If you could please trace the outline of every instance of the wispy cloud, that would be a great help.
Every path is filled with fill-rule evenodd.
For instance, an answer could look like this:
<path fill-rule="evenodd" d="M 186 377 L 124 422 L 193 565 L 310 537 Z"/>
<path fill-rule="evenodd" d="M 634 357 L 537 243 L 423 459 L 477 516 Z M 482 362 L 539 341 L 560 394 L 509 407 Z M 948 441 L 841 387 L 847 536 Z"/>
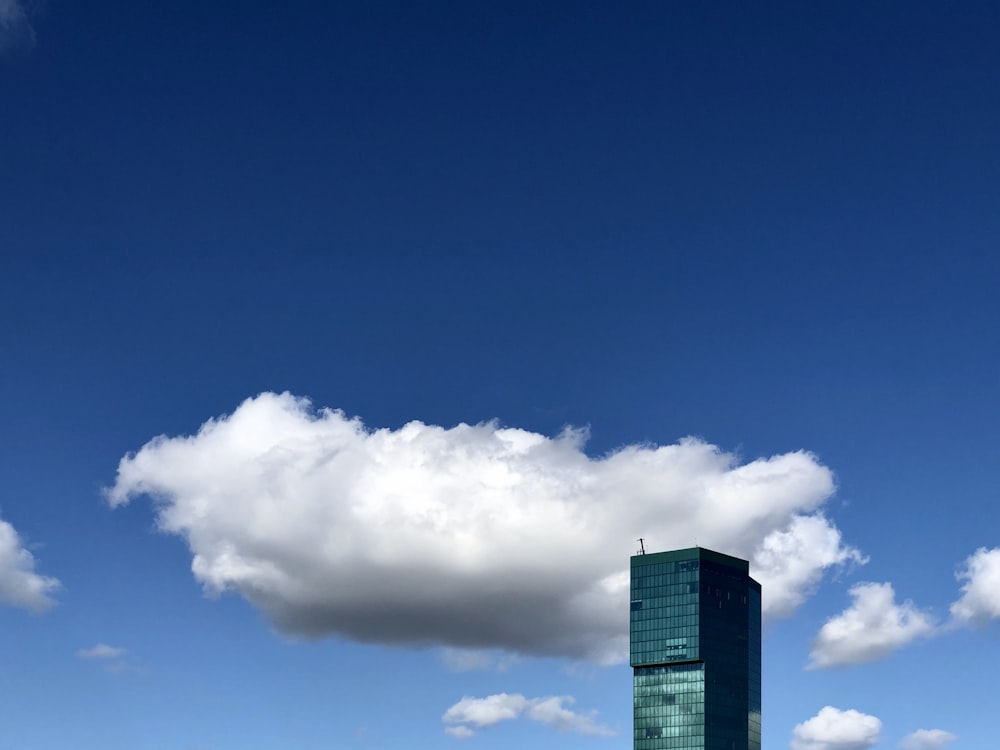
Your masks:
<path fill-rule="evenodd" d="M 50 595 L 61 586 L 57 579 L 35 573 L 35 558 L 24 546 L 18 534 L 12 525 L 0 519 L 0 605 L 8 605 L 23 608 L 35 613 L 44 612 L 56 604 Z"/>
<path fill-rule="evenodd" d="M 901 741 L 899 746 L 905 750 L 938 750 L 958 738 L 957 736 L 949 732 L 938 729 L 919 729 L 906 737 Z"/>
<path fill-rule="evenodd" d="M 447 734 L 462 739 L 470 737 L 478 730 L 506 721 L 523 718 L 546 725 L 561 732 L 569 732 L 589 736 L 609 737 L 617 733 L 611 728 L 596 721 L 595 712 L 579 713 L 567 707 L 576 701 L 570 696 L 553 696 L 530 699 L 520 694 L 501 693 L 481 698 L 465 697 L 446 711 L 442 719 L 448 726 L 444 729 Z"/>
<path fill-rule="evenodd" d="M 371 429 L 335 410 L 313 411 L 307 400 L 267 392 L 245 402 L 230 415 L 206 422 L 195 436 L 160 437 L 122 459 L 108 500 L 117 507 L 142 494 L 154 498 L 159 528 L 185 538 L 193 553 L 192 570 L 210 594 L 235 590 L 260 609 L 281 632 L 309 637 L 337 634 L 362 641 L 567 657 L 603 663 L 621 662 L 627 654 L 628 555 L 637 536 L 646 536 L 659 549 L 690 546 L 692 540 L 751 560 L 751 571 L 763 584 L 765 616 L 787 616 L 810 594 L 828 568 L 864 558 L 846 544 L 821 508 L 834 491 L 833 474 L 808 452 L 799 451 L 746 462 L 696 438 L 665 446 L 634 445 L 597 458 L 585 454 L 586 431 L 568 429 L 554 438 L 492 423 L 445 428 L 414 421 L 398 429 Z"/>
<path fill-rule="evenodd" d="M 35 37 L 34 30 L 30 24 L 28 11 L 32 7 L 21 0 L 0 0 L 0 52 L 13 47 L 33 44 Z"/>
<path fill-rule="evenodd" d="M 819 711 L 817 715 L 794 727 L 791 743 L 792 750 L 866 750 L 878 743 L 881 731 L 882 723 L 877 717 L 865 714 L 852 709 L 843 710 L 827 705 Z"/>
<path fill-rule="evenodd" d="M 82 659 L 98 661 L 105 671 L 115 674 L 120 674 L 137 670 L 137 666 L 128 658 L 128 649 L 121 647 L 115 647 L 102 643 L 98 643 L 92 647 L 78 650 L 76 656 Z"/>
<path fill-rule="evenodd" d="M 92 647 L 85 649 L 78 650 L 75 656 L 85 659 L 117 659 L 127 655 L 127 649 L 119 647 L 115 647 L 100 643 Z"/>
<path fill-rule="evenodd" d="M 825 623 L 810 648 L 810 668 L 847 666 L 877 660 L 918 639 L 931 636 L 936 630 L 931 614 L 918 610 L 910 600 L 897 605 L 891 583 L 860 583 L 851 588 L 850 593 L 854 600 L 851 606 Z"/>
<path fill-rule="evenodd" d="M 517 656 L 494 650 L 443 648 L 440 653 L 440 657 L 445 666 L 451 671 L 456 672 L 477 671 L 488 671 L 505 672 L 519 660 Z"/>

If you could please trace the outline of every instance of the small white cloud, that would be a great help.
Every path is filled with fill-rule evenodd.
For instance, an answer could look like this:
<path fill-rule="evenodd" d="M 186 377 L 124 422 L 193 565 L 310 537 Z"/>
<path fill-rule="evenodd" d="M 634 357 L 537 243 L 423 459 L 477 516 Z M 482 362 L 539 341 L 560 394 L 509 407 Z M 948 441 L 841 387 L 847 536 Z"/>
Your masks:
<path fill-rule="evenodd" d="M 570 732 L 582 735 L 607 737 L 615 734 L 614 730 L 597 722 L 594 712 L 580 713 L 567 708 L 575 702 L 571 696 L 552 696 L 530 699 L 520 694 L 501 693 L 481 698 L 465 697 L 446 711 L 442 718 L 445 723 L 451 725 L 445 728 L 445 733 L 460 738 L 470 738 L 475 731 L 506 721 L 523 718 L 540 723 L 562 732 Z"/>
<path fill-rule="evenodd" d="M 791 745 L 792 750 L 867 750 L 878 742 L 881 731 L 881 722 L 877 717 L 861 713 L 855 710 L 840 710 L 829 705 L 820 710 L 816 716 L 794 727 Z"/>
<path fill-rule="evenodd" d="M 464 724 L 478 729 L 491 726 L 502 721 L 515 719 L 522 713 L 528 702 L 524 695 L 518 694 L 499 693 L 482 698 L 466 696 L 445 711 L 442 720 L 447 724 Z"/>
<path fill-rule="evenodd" d="M 35 572 L 35 561 L 33 556 L 23 545 L 14 527 L 0 519 L 0 605 L 4 604 L 24 608 L 36 614 L 50 609 L 55 603 L 50 594 L 60 587 L 58 579 L 40 575 Z"/>
<path fill-rule="evenodd" d="M 78 650 L 75 656 L 85 659 L 119 659 L 123 657 L 127 654 L 127 649 L 119 647 L 115 647 L 100 643 L 90 648 Z"/>
<path fill-rule="evenodd" d="M 993 619 L 1000 618 L 1000 548 L 987 549 L 980 548 L 964 562 L 964 566 L 955 576 L 961 581 L 965 581 L 962 587 L 962 596 L 951 607 L 950 611 L 956 622 L 982 625 Z"/>
<path fill-rule="evenodd" d="M 861 583 L 849 589 L 854 601 L 850 607 L 824 624 L 811 647 L 809 668 L 819 668 L 854 665 L 884 658 L 893 651 L 921 638 L 928 637 L 936 631 L 931 615 L 917 609 L 910 600 L 896 605 L 893 587 L 890 583 Z"/>
<path fill-rule="evenodd" d="M 608 727 L 597 722 L 593 712 L 584 714 L 573 711 L 567 707 L 576 701 L 570 696 L 553 696 L 534 700 L 529 703 L 526 713 L 527 718 L 546 725 L 561 732 L 570 732 L 581 735 L 607 737 L 615 735 L 615 731 Z"/>
<path fill-rule="evenodd" d="M 121 460 L 108 500 L 116 507 L 144 494 L 153 499 L 160 529 L 184 537 L 192 552 L 192 571 L 210 595 L 235 590 L 260 610 L 280 632 L 305 637 L 336 635 L 367 642 L 563 657 L 600 663 L 620 663 L 628 654 L 628 554 L 637 535 L 655 540 L 655 550 L 690 546 L 692 541 L 751 561 L 751 572 L 762 583 L 764 617 L 790 615 L 831 568 L 862 559 L 820 510 L 835 488 L 831 471 L 808 452 L 799 451 L 748 461 L 691 437 L 672 445 L 632 445 L 597 458 L 585 454 L 586 431 L 568 429 L 554 438 L 492 423 L 445 428 L 414 421 L 397 429 L 371 429 L 335 410 L 314 411 L 307 400 L 266 392 L 241 404 L 232 414 L 207 421 L 194 436 L 156 438 Z"/>
<path fill-rule="evenodd" d="M 927 730 L 925 729 L 919 729 L 906 737 L 901 741 L 899 746 L 905 750 L 938 750 L 947 744 L 957 739 L 956 735 L 946 731 L 938 729 Z"/>

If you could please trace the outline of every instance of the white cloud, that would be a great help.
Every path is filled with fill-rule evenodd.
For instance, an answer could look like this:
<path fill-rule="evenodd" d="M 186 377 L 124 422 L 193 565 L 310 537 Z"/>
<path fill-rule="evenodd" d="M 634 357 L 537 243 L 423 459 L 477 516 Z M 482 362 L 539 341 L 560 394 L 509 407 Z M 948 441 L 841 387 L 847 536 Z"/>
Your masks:
<path fill-rule="evenodd" d="M 816 588 L 826 568 L 847 564 L 864 565 L 868 559 L 857 550 L 843 545 L 839 530 L 818 512 L 811 515 L 794 517 L 787 529 L 773 532 L 766 537 L 753 555 L 753 571 L 768 599 L 768 610 L 772 617 L 790 616 Z"/>
<path fill-rule="evenodd" d="M 455 737 L 464 738 L 472 736 L 476 730 L 492 726 L 498 723 L 523 717 L 545 725 L 562 732 L 569 732 L 589 736 L 611 736 L 616 733 L 611 728 L 596 722 L 594 712 L 579 713 L 567 708 L 575 702 L 571 696 L 553 696 L 531 699 L 519 694 L 500 693 L 482 698 L 464 697 L 446 711 L 442 718 L 445 723 L 451 725 L 445 728 L 445 732 Z"/>
<path fill-rule="evenodd" d="M 594 712 L 582 715 L 567 708 L 566 704 L 572 705 L 576 700 L 569 696 L 553 696 L 545 698 L 536 699 L 530 702 L 525 715 L 531 720 L 539 722 L 562 732 L 570 732 L 587 736 L 594 736 L 607 737 L 616 734 L 613 729 L 596 721 Z"/>
<path fill-rule="evenodd" d="M 444 428 L 413 421 L 398 429 L 371 429 L 335 410 L 312 411 L 306 400 L 267 392 L 243 403 L 233 414 L 206 422 L 195 436 L 155 439 L 122 460 L 108 498 L 115 507 L 146 493 L 154 499 L 160 529 L 184 537 L 193 553 L 192 571 L 209 593 L 236 591 L 261 610 L 282 633 L 308 637 L 336 634 L 362 641 L 571 657 L 605 663 L 620 662 L 627 653 L 628 555 L 637 536 L 646 537 L 656 550 L 690 546 L 695 539 L 707 547 L 751 559 L 751 571 L 763 585 L 765 615 L 787 615 L 808 595 L 829 567 L 860 558 L 820 510 L 834 491 L 833 474 L 808 452 L 799 451 L 741 463 L 737 457 L 693 438 L 664 446 L 629 446 L 595 459 L 584 453 L 585 431 L 569 430 L 554 438 L 491 423 Z"/>
<path fill-rule="evenodd" d="M 528 700 L 521 694 L 499 693 L 482 698 L 464 697 L 445 712 L 442 719 L 445 723 L 469 725 L 478 729 L 494 725 L 502 721 L 510 720 L 518 718 L 528 704 Z"/>
<path fill-rule="evenodd" d="M 956 577 L 964 582 L 961 598 L 951 606 L 951 614 L 957 622 L 983 624 L 992 619 L 1000 618 L 1000 548 L 987 549 L 980 548 L 966 560 L 963 569 L 958 572 Z"/>
<path fill-rule="evenodd" d="M 100 643 L 88 649 L 81 649 L 76 652 L 76 657 L 87 659 L 117 659 L 123 657 L 127 654 L 127 649 L 119 647 L 115 647 Z"/>
<path fill-rule="evenodd" d="M 23 546 L 14 526 L 0 519 L 0 603 L 23 608 L 35 613 L 46 611 L 56 603 L 49 595 L 60 586 L 59 581 L 54 578 L 40 575 L 35 572 L 35 561 L 33 555 Z"/>
<path fill-rule="evenodd" d="M 34 32 L 29 22 L 27 4 L 21 0 L 0 0 L 0 51 L 18 45 L 31 44 L 34 40 Z"/>
<path fill-rule="evenodd" d="M 866 750 L 878 742 L 881 729 L 881 721 L 876 717 L 861 713 L 853 709 L 844 711 L 827 705 L 814 717 L 796 726 L 793 731 L 791 746 L 793 750 Z"/>
<path fill-rule="evenodd" d="M 933 620 L 928 613 L 918 610 L 910 600 L 896 605 L 894 590 L 890 583 L 860 583 L 849 589 L 854 601 L 850 607 L 825 623 L 811 646 L 809 667 L 816 668 L 852 665 L 880 659 L 915 640 L 932 635 L 936 629 Z"/>
<path fill-rule="evenodd" d="M 930 730 L 920 729 L 905 737 L 900 743 L 900 747 L 904 750 L 938 750 L 947 744 L 957 739 L 956 735 L 946 731 L 938 729 L 934 729 Z"/>

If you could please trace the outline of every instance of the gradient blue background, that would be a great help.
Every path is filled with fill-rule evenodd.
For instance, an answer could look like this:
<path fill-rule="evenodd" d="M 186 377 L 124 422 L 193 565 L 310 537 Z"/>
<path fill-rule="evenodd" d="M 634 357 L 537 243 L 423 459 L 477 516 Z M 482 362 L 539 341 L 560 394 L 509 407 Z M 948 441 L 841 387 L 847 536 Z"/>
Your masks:
<path fill-rule="evenodd" d="M 121 457 L 158 433 L 184 434 L 262 390 L 287 390 L 385 427 L 416 419 L 445 425 L 489 419 L 553 435 L 566 424 L 591 426 L 590 452 L 696 435 L 749 458 L 802 448 L 814 451 L 837 475 L 839 490 L 830 513 L 849 541 L 871 556 L 866 568 L 826 583 L 799 613 L 764 634 L 764 746 L 786 747 L 792 728 L 828 703 L 880 716 L 885 748 L 920 726 L 958 733 L 957 747 L 986 747 L 995 741 L 995 720 L 983 709 L 995 686 L 998 628 L 953 633 L 872 664 L 839 671 L 803 671 L 810 640 L 825 619 L 845 608 L 853 582 L 891 580 L 900 595 L 944 614 L 957 595 L 955 567 L 978 547 L 1000 544 L 996 486 L 1000 374 L 997 285 L 1000 280 L 1000 5 L 983 2 L 792 3 L 135 2 L 49 3 L 31 17 L 36 41 L 0 52 L 0 512 L 30 544 L 41 572 L 63 581 L 57 609 L 40 617 L 0 608 L 0 750 L 451 747 L 440 714 L 465 693 L 570 694 L 623 732 L 613 740 L 573 737 L 528 722 L 500 725 L 467 742 L 481 748 L 628 747 L 631 717 L 630 670 L 524 660 L 505 672 L 448 673 L 434 653 L 341 643 L 293 644 L 272 635 L 260 615 L 238 598 L 203 599 L 181 541 L 154 533 L 147 503 L 112 512 L 100 498 Z M 100 641 L 128 647 L 136 668 L 112 675 L 73 654 Z M 635 542 L 609 539 L 627 558 Z"/>

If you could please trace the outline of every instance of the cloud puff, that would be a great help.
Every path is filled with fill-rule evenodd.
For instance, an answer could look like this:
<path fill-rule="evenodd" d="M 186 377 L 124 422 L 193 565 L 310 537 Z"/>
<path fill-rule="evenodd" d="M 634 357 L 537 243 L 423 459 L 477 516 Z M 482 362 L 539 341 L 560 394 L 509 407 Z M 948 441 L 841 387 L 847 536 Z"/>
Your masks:
<path fill-rule="evenodd" d="M 127 649 L 118 647 L 114 647 L 101 643 L 90 648 L 78 650 L 75 656 L 85 659 L 117 659 L 123 657 L 127 654 Z"/>
<path fill-rule="evenodd" d="M 28 6 L 20 0 L 0 0 L 0 51 L 19 45 L 31 45 L 34 41 L 34 31 L 29 23 L 28 14 Z"/>
<path fill-rule="evenodd" d="M 854 601 L 850 607 L 823 625 L 810 650 L 810 668 L 845 666 L 872 661 L 883 658 L 895 650 L 917 639 L 930 636 L 936 631 L 931 615 L 917 609 L 910 600 L 896 605 L 893 587 L 890 583 L 860 583 L 849 589 Z"/>
<path fill-rule="evenodd" d="M 900 747 L 904 750 L 938 750 L 947 744 L 957 739 L 956 735 L 946 731 L 938 729 L 934 729 L 930 730 L 920 729 L 904 738 L 900 743 Z"/>
<path fill-rule="evenodd" d="M 335 410 L 312 411 L 307 400 L 266 392 L 241 404 L 232 414 L 206 422 L 195 436 L 156 438 L 120 461 L 116 482 L 106 495 L 114 507 L 146 493 L 154 499 L 160 529 L 184 537 L 193 554 L 192 571 L 210 594 L 233 589 L 261 610 L 280 632 L 309 638 L 337 634 L 360 641 L 482 649 L 617 662 L 627 654 L 628 556 L 638 535 L 662 550 L 700 544 L 751 560 L 751 571 L 763 585 L 765 615 L 788 615 L 816 585 L 827 567 L 862 557 L 844 543 L 820 507 L 834 492 L 833 474 L 803 450 L 742 463 L 735 456 L 694 438 L 664 446 L 629 446 L 596 459 L 584 453 L 585 431 L 567 429 L 555 438 L 491 423 L 444 428 L 413 421 L 398 429 L 371 429 Z"/>
<path fill-rule="evenodd" d="M 791 744 L 792 750 L 866 750 L 878 742 L 881 729 L 881 721 L 876 717 L 861 713 L 853 709 L 844 711 L 827 705 L 814 717 L 794 727 Z"/>
<path fill-rule="evenodd" d="M 866 564 L 867 558 L 856 549 L 843 545 L 840 532 L 820 512 L 810 515 L 793 517 L 787 529 L 771 532 L 765 537 L 753 555 L 752 574 L 767 588 L 763 595 L 768 599 L 764 612 L 772 617 L 786 617 L 792 614 L 805 599 L 814 592 L 827 568 L 845 564 Z"/>
<path fill-rule="evenodd" d="M 35 613 L 46 611 L 56 603 L 49 595 L 61 585 L 57 579 L 40 575 L 35 572 L 35 561 L 33 555 L 24 548 L 14 527 L 0 519 L 0 605 L 5 604 L 23 608 Z"/>
<path fill-rule="evenodd" d="M 992 619 L 1000 618 L 1000 548 L 988 549 L 980 548 L 966 560 L 964 566 L 957 574 L 958 579 L 965 582 L 962 588 L 962 597 L 949 608 L 955 621 L 965 623 L 984 624 Z"/>
<path fill-rule="evenodd" d="M 520 694 L 501 693 L 482 698 L 464 697 L 446 711 L 442 718 L 445 723 L 451 725 L 445 728 L 446 733 L 459 738 L 471 737 L 476 730 L 521 717 L 543 724 L 562 732 L 569 732 L 589 736 L 611 736 L 615 734 L 614 730 L 597 722 L 593 711 L 585 714 L 573 711 L 567 707 L 575 702 L 571 696 L 553 696 L 529 699 Z"/>

